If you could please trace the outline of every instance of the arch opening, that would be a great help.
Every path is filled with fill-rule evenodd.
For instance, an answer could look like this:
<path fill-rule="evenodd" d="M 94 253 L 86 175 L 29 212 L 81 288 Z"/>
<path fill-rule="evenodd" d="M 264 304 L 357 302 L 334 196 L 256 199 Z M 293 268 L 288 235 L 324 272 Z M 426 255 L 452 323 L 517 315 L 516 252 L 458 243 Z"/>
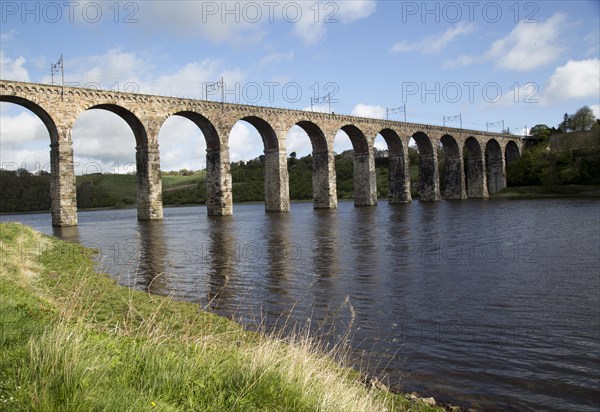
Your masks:
<path fill-rule="evenodd" d="M 256 116 L 247 116 L 237 121 L 230 131 L 228 140 L 229 146 L 232 150 L 232 160 L 231 169 L 233 192 L 233 199 L 237 202 L 264 200 L 266 212 L 286 212 L 290 210 L 289 193 L 289 183 L 286 152 L 280 144 L 275 131 L 271 125 L 263 119 Z M 244 160 L 259 153 L 255 149 L 256 145 L 252 143 L 257 133 L 261 137 L 264 149 L 263 153 L 252 159 Z"/>
<path fill-rule="evenodd" d="M 288 152 L 288 168 L 290 184 L 290 198 L 296 200 L 313 199 L 314 209 L 331 209 L 337 207 L 337 201 L 335 179 L 335 160 L 333 152 L 329 150 L 325 136 L 320 127 L 309 121 L 304 120 L 296 123 L 288 132 L 287 138 Z M 306 146 L 309 141 L 310 147 Z M 308 153 L 307 155 L 298 156 L 303 154 Z"/>
<path fill-rule="evenodd" d="M 216 129 L 208 119 L 199 113 L 188 111 L 178 111 L 168 116 L 161 126 L 158 139 L 161 145 L 162 179 L 165 187 L 162 193 L 164 203 L 168 205 L 197 204 L 206 204 L 208 216 L 232 215 L 232 204 L 230 166 L 227 154 L 221 153 L 221 143 Z"/>
<path fill-rule="evenodd" d="M 122 117 L 111 111 L 104 110 L 100 108 L 91 108 L 78 115 L 73 124 L 72 133 L 75 172 L 77 183 L 76 192 L 78 209 L 86 209 L 104 207 L 123 207 L 137 205 L 136 191 L 137 187 L 136 147 L 135 136 L 130 126 Z M 118 185 L 119 191 L 115 190 Z"/>
<path fill-rule="evenodd" d="M 377 193 L 375 163 L 367 139 L 361 130 L 354 125 L 344 125 L 336 132 L 334 147 L 347 147 L 345 143 L 347 137 L 350 141 L 352 150 L 344 150 L 341 154 L 337 154 L 335 158 L 337 196 L 340 198 L 349 198 L 353 197 L 355 206 L 372 206 L 377 204 Z"/>
<path fill-rule="evenodd" d="M 43 210 L 51 210 L 52 225 L 56 227 L 77 225 L 77 210 L 71 139 L 66 130 L 59 130 L 54 120 L 46 110 L 30 100 L 16 96 L 1 95 L 0 100 L 0 115 L 2 119 L 2 127 L 0 127 L 0 151 L 2 155 L 1 169 L 3 184 L 0 192 L 2 205 L 0 210 L 8 212 Z M 48 160 L 48 141 L 50 145 L 50 155 Z M 16 189 L 24 184 L 23 190 Z"/>

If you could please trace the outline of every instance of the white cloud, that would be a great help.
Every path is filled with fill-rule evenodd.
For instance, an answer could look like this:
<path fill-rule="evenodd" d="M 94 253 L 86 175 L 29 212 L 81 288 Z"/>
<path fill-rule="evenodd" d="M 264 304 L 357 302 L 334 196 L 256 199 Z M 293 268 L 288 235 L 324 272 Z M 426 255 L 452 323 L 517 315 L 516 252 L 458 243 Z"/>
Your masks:
<path fill-rule="evenodd" d="M 579 98 L 593 98 L 597 99 L 600 94 L 600 60 L 596 58 L 578 61 L 570 60 L 564 65 L 557 67 L 554 72 L 549 78 L 547 86 L 543 92 L 541 101 L 545 104 L 549 104 Z"/>
<path fill-rule="evenodd" d="M 245 77 L 245 73 L 238 69 L 226 70 L 219 59 L 205 59 L 199 62 L 190 62 L 175 72 L 162 75 L 151 81 L 145 87 L 149 89 L 154 93 L 164 94 L 174 96 L 203 98 L 204 94 L 204 84 L 214 82 L 223 77 L 225 82 L 225 88 L 226 92 L 231 92 L 232 98 L 227 100 L 232 102 L 234 92 L 236 90 L 236 84 L 241 83 Z M 220 98 L 220 94 L 216 93 Z"/>
<path fill-rule="evenodd" d="M 0 104 L 0 128 L 2 132 L 1 137 L 1 145 L 17 144 L 21 144 L 28 141 L 42 141 L 50 143 L 49 133 L 40 119 L 29 111 L 23 110 L 19 114 L 12 116 L 5 113 L 7 110 L 5 109 L 6 103 Z"/>
<path fill-rule="evenodd" d="M 343 0 L 335 2 L 339 8 L 340 21 L 347 23 L 356 20 L 368 17 L 376 11 L 376 1 L 372 0 Z M 332 9 L 327 9 L 326 12 L 332 12 Z M 330 3 L 326 1 L 326 5 Z"/>
<path fill-rule="evenodd" d="M 459 56 L 456 60 L 445 62 L 444 67 L 458 67 L 488 60 L 494 61 L 496 66 L 505 70 L 528 71 L 544 66 L 559 58 L 564 49 L 559 42 L 567 21 L 567 16 L 562 13 L 556 13 L 544 22 L 533 23 L 519 22 L 511 32 L 504 37 L 493 42 L 488 52 L 481 56 Z"/>
<path fill-rule="evenodd" d="M 237 46 L 256 44 L 262 41 L 266 35 L 265 23 L 284 22 L 292 26 L 292 33 L 308 44 L 312 44 L 323 38 L 328 28 L 335 23 L 349 23 L 369 16 L 376 10 L 376 0 L 345 0 L 332 2 L 294 1 L 285 0 L 276 2 L 210 1 L 166 1 L 140 2 L 141 12 L 140 21 L 153 31 L 162 30 L 166 33 L 189 37 L 201 37 L 216 43 L 227 43 Z"/>
<path fill-rule="evenodd" d="M 282 3 L 282 10 L 288 10 L 300 8 L 301 12 L 299 20 L 293 24 L 293 34 L 303 40 L 306 45 L 310 45 L 315 43 L 324 38 L 328 27 L 338 24 L 349 23 L 369 16 L 375 12 L 377 3 L 373 0 L 342 0 L 334 2 L 287 1 Z M 291 11 L 282 14 L 283 19 L 287 21 L 295 21 L 297 13 Z M 293 8 L 286 9 L 286 4 L 293 5 Z"/>
<path fill-rule="evenodd" d="M 597 119 L 600 118 L 600 104 L 596 104 L 598 105 L 591 105 L 590 107 L 593 111 L 595 116 Z"/>
<path fill-rule="evenodd" d="M 50 150 L 47 144 L 44 148 L 40 145 L 37 146 L 20 148 L 8 147 L 3 146 L 0 155 L 0 168 L 7 170 L 15 170 L 21 168 L 34 172 L 40 170 L 50 172 Z"/>
<path fill-rule="evenodd" d="M 206 168 L 206 140 L 200 129 L 191 121 L 180 116 L 171 116 L 163 125 L 159 134 L 159 142 L 161 153 L 161 170 L 179 170 L 184 168 L 190 170 L 200 170 Z"/>
<path fill-rule="evenodd" d="M 13 40 L 15 34 L 16 34 L 15 30 L 11 30 L 7 33 L 4 33 L 0 34 L 0 42 L 3 42 Z"/>
<path fill-rule="evenodd" d="M 374 118 L 379 118 L 384 119 L 386 116 L 386 108 L 378 105 L 367 105 L 362 103 L 356 105 L 352 111 L 351 115 L 363 117 Z"/>
<path fill-rule="evenodd" d="M 267 55 L 262 58 L 259 62 L 258 66 L 262 68 L 273 66 L 287 61 L 288 62 L 293 60 L 294 56 L 294 52 L 291 50 L 285 53 L 281 52 L 274 52 Z"/>
<path fill-rule="evenodd" d="M 412 43 L 405 41 L 398 42 L 392 46 L 391 51 L 396 53 L 418 51 L 424 54 L 439 54 L 444 48 L 458 37 L 462 35 L 467 34 L 473 31 L 476 26 L 472 23 L 459 23 L 454 27 L 450 28 L 441 34 L 436 34 L 428 36 L 420 41 Z"/>
<path fill-rule="evenodd" d="M 287 135 L 286 146 L 286 150 L 288 155 L 292 153 L 292 152 L 296 152 L 298 158 L 303 157 L 311 153 L 312 153 L 312 145 L 309 137 L 305 131 L 301 127 L 294 125 L 289 131 Z"/>
<path fill-rule="evenodd" d="M 339 154 L 347 150 L 351 150 L 353 149 L 351 141 L 348 135 L 342 130 L 338 130 L 334 139 L 334 152 Z"/>
<path fill-rule="evenodd" d="M 262 9 L 259 21 L 255 21 L 255 8 L 238 1 L 234 2 L 230 1 L 221 2 L 209 1 L 154 1 L 150 2 L 139 2 L 143 16 L 139 21 L 152 31 L 163 30 L 165 33 L 188 37 L 200 37 L 216 43 L 228 43 L 238 46 L 259 43 L 264 37 L 265 33 L 260 24 L 268 15 Z"/>
<path fill-rule="evenodd" d="M 101 172 L 106 173 L 112 173 L 117 170 L 133 171 L 135 167 L 135 138 L 131 129 L 124 120 L 115 114 L 102 110 L 90 110 L 81 114 L 74 124 L 72 133 L 73 141 L 73 151 L 77 174 Z"/>
<path fill-rule="evenodd" d="M 23 55 L 15 59 L 11 59 L 10 57 L 6 56 L 2 50 L 0 50 L 0 78 L 19 81 L 31 81 L 27 70 L 24 66 L 26 61 Z"/>
<path fill-rule="evenodd" d="M 252 159 L 264 154 L 264 147 L 262 139 L 254 127 L 245 122 L 240 121 L 235 124 L 230 133 L 229 138 L 229 143 L 230 161 L 233 162 Z"/>

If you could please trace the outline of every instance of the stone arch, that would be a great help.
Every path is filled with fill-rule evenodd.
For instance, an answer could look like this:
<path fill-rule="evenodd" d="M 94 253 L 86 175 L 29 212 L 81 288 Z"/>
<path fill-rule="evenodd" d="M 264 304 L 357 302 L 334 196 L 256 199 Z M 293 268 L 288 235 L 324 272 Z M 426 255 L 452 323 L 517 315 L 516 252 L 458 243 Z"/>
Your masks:
<path fill-rule="evenodd" d="M 312 152 L 312 179 L 313 203 L 315 209 L 333 209 L 337 207 L 336 183 L 335 166 L 335 159 L 333 151 L 329 149 L 325 134 L 319 126 L 308 120 L 300 120 L 294 124 L 303 129 L 310 139 L 313 151 Z"/>
<path fill-rule="evenodd" d="M 43 123 L 48 131 L 50 138 L 52 144 L 58 142 L 59 136 L 56 124 L 48 112 L 43 108 L 39 105 L 30 100 L 22 97 L 9 95 L 0 95 L 0 102 L 4 102 L 16 104 L 29 110 L 35 114 Z"/>
<path fill-rule="evenodd" d="M 16 104 L 33 112 L 43 123 L 48 131 L 50 138 L 50 164 L 51 170 L 50 187 L 51 205 L 52 225 L 56 227 L 67 226 L 76 226 L 78 221 L 77 214 L 76 188 L 72 145 L 70 129 L 63 127 L 59 128 L 48 112 L 39 105 L 23 97 L 11 95 L 0 95 L 0 102 L 6 102 Z"/>
<path fill-rule="evenodd" d="M 351 124 L 347 124 L 339 128 L 347 134 L 351 141 L 353 149 L 353 174 L 354 202 L 355 206 L 372 206 L 377 204 L 376 173 L 374 159 L 369 143 L 363 132 L 356 126 Z"/>
<path fill-rule="evenodd" d="M 207 194 L 206 204 L 207 208 L 207 214 L 210 216 L 224 216 L 233 214 L 232 181 L 228 151 L 222 149 L 221 139 L 216 128 L 210 120 L 200 113 L 189 110 L 181 110 L 179 111 L 174 111 L 167 119 L 173 116 L 178 116 L 188 119 L 198 127 L 202 133 L 206 142 L 206 177 L 205 181 Z"/>
<path fill-rule="evenodd" d="M 504 160 L 501 147 L 497 140 L 491 139 L 486 143 L 485 158 L 487 181 L 488 193 L 490 194 L 498 192 L 506 187 L 506 177 Z"/>
<path fill-rule="evenodd" d="M 410 189 L 410 182 L 407 157 L 403 142 L 399 135 L 393 129 L 385 128 L 379 132 L 385 141 L 388 148 L 388 159 L 389 171 L 388 178 L 389 190 L 388 199 L 390 204 L 402 203 L 406 203 L 412 200 Z"/>
<path fill-rule="evenodd" d="M 279 145 L 276 133 L 273 128 L 268 122 L 261 118 L 257 116 L 252 115 L 241 118 L 240 120 L 250 123 L 258 132 L 262 139 L 264 146 L 265 150 L 265 154 L 271 151 L 279 150 Z"/>
<path fill-rule="evenodd" d="M 423 132 L 419 131 L 412 135 L 412 137 L 416 143 L 419 151 L 419 201 L 435 201 L 440 200 L 439 183 L 439 172 L 437 162 L 437 153 L 433 146 L 432 142 L 428 135 Z"/>
<path fill-rule="evenodd" d="M 520 157 L 520 151 L 518 146 L 516 142 L 514 141 L 510 141 L 506 144 L 505 153 L 505 161 L 507 165 L 512 162 L 518 160 Z"/>
<path fill-rule="evenodd" d="M 238 119 L 252 125 L 258 132 L 263 142 L 264 148 L 264 174 L 265 196 L 265 212 L 288 212 L 290 209 L 289 192 L 289 179 L 287 167 L 287 156 L 285 150 L 285 145 L 281 144 L 274 129 L 269 122 L 256 115 L 249 115 Z"/>
<path fill-rule="evenodd" d="M 465 141 L 463 152 L 466 157 L 465 177 L 467 192 L 467 196 L 470 198 L 487 198 L 488 196 L 485 174 L 484 163 L 484 159 L 481 147 L 477 139 L 470 135 Z"/>
<path fill-rule="evenodd" d="M 145 221 L 162 220 L 163 216 L 162 193 L 162 179 L 160 171 L 160 158 L 157 139 L 158 134 L 158 130 L 148 130 L 137 115 L 128 109 L 115 103 L 99 103 L 87 107 L 85 111 L 96 109 L 104 110 L 114 113 L 126 122 L 133 132 L 136 143 L 136 175 L 137 187 L 136 191 L 137 209 L 138 220 Z M 156 133 L 149 136 L 149 132 Z M 96 92 L 99 99 L 100 94 Z"/>
<path fill-rule="evenodd" d="M 361 154 L 369 154 L 369 147 L 368 142 L 363 132 L 356 126 L 351 124 L 348 124 L 341 127 L 340 130 L 344 131 L 350 139 L 353 147 L 354 155 Z"/>
<path fill-rule="evenodd" d="M 86 111 L 96 109 L 106 110 L 115 114 L 122 118 L 130 127 L 134 134 L 137 146 L 146 145 L 149 143 L 146 129 L 138 117 L 126 108 L 112 103 L 105 103 L 103 104 L 97 104 L 87 108 Z"/>
<path fill-rule="evenodd" d="M 443 173 L 445 186 L 444 191 L 444 198 L 450 200 L 456 200 L 466 198 L 464 171 L 463 161 L 462 161 L 460 148 L 455 138 L 448 134 L 446 134 L 441 137 L 440 142 L 443 148 L 444 158 L 444 169 Z"/>

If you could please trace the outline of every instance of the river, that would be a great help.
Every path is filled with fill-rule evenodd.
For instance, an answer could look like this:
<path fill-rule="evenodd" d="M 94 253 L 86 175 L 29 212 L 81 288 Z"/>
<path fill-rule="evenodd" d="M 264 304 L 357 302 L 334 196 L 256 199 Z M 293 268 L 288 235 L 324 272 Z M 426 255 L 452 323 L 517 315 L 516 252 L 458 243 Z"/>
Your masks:
<path fill-rule="evenodd" d="M 298 323 L 330 343 L 349 338 L 354 365 L 398 390 L 432 396 L 441 401 L 484 410 L 597 410 L 600 394 L 600 201 L 579 199 L 542 199 L 538 200 L 477 200 L 389 205 L 384 201 L 371 208 L 355 208 L 351 202 L 340 202 L 338 210 L 313 210 L 311 203 L 294 203 L 289 214 L 265 214 L 262 205 L 235 205 L 233 217 L 207 218 L 205 207 L 165 208 L 163 222 L 136 222 L 136 210 L 80 211 L 78 228 L 52 228 L 49 214 L 0 216 L 1 221 L 20 221 L 48 234 L 98 249 L 100 268 L 117 278 L 121 284 L 197 303 L 206 308 L 249 325 L 263 324 L 268 328 L 283 328 Z"/>

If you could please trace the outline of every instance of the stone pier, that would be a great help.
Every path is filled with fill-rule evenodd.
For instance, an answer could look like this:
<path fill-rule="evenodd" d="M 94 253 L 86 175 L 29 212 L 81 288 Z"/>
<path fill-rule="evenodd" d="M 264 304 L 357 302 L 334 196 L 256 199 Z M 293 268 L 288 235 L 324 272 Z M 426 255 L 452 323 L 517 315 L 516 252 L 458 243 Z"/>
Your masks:
<path fill-rule="evenodd" d="M 145 144 L 136 146 L 137 189 L 137 208 L 138 220 L 143 221 L 163 220 L 162 189 L 162 178 L 160 168 L 160 158 L 157 144 Z"/>
<path fill-rule="evenodd" d="M 373 206 L 377 204 L 376 172 L 374 158 L 372 153 L 366 152 L 364 153 L 354 153 L 353 159 L 354 179 L 354 200 L 355 206 Z"/>
<path fill-rule="evenodd" d="M 421 155 L 419 162 L 420 183 L 419 192 L 419 201 L 437 201 L 441 200 L 439 185 L 439 174 L 437 158 L 437 153 L 433 151 L 428 155 Z"/>
<path fill-rule="evenodd" d="M 407 203 L 412 201 L 408 164 L 403 154 L 398 154 L 389 156 L 389 173 L 388 177 L 389 189 L 388 199 L 390 204 Z"/>
<path fill-rule="evenodd" d="M 313 173 L 312 178 L 314 209 L 333 209 L 337 208 L 336 180 L 335 165 L 335 157 L 332 151 L 326 151 L 322 152 L 313 152 Z"/>
<path fill-rule="evenodd" d="M 290 212 L 289 187 L 289 179 L 287 167 L 287 156 L 284 145 L 282 143 L 279 148 L 265 150 L 265 173 L 264 177 L 265 189 L 265 210 L 268 212 Z"/>
<path fill-rule="evenodd" d="M 227 216 L 233 214 L 232 181 L 228 152 L 228 148 L 224 148 L 207 148 L 206 153 L 206 179 L 207 201 L 208 216 Z"/>
<path fill-rule="evenodd" d="M 446 156 L 445 161 L 445 182 L 444 199 L 451 200 L 458 200 L 467 198 L 465 186 L 465 177 L 462 159 L 460 155 L 453 156 Z"/>
<path fill-rule="evenodd" d="M 52 225 L 56 227 L 74 226 L 78 225 L 77 212 L 76 181 L 74 167 L 72 142 L 70 137 L 71 131 L 70 127 L 58 131 L 60 141 L 51 144 L 50 156 L 51 172 L 50 190 L 51 200 L 51 205 Z"/>
<path fill-rule="evenodd" d="M 485 160 L 480 152 L 478 156 L 471 154 L 468 155 L 466 170 L 467 170 L 467 174 L 468 198 L 488 198 L 488 193 L 484 169 Z"/>

